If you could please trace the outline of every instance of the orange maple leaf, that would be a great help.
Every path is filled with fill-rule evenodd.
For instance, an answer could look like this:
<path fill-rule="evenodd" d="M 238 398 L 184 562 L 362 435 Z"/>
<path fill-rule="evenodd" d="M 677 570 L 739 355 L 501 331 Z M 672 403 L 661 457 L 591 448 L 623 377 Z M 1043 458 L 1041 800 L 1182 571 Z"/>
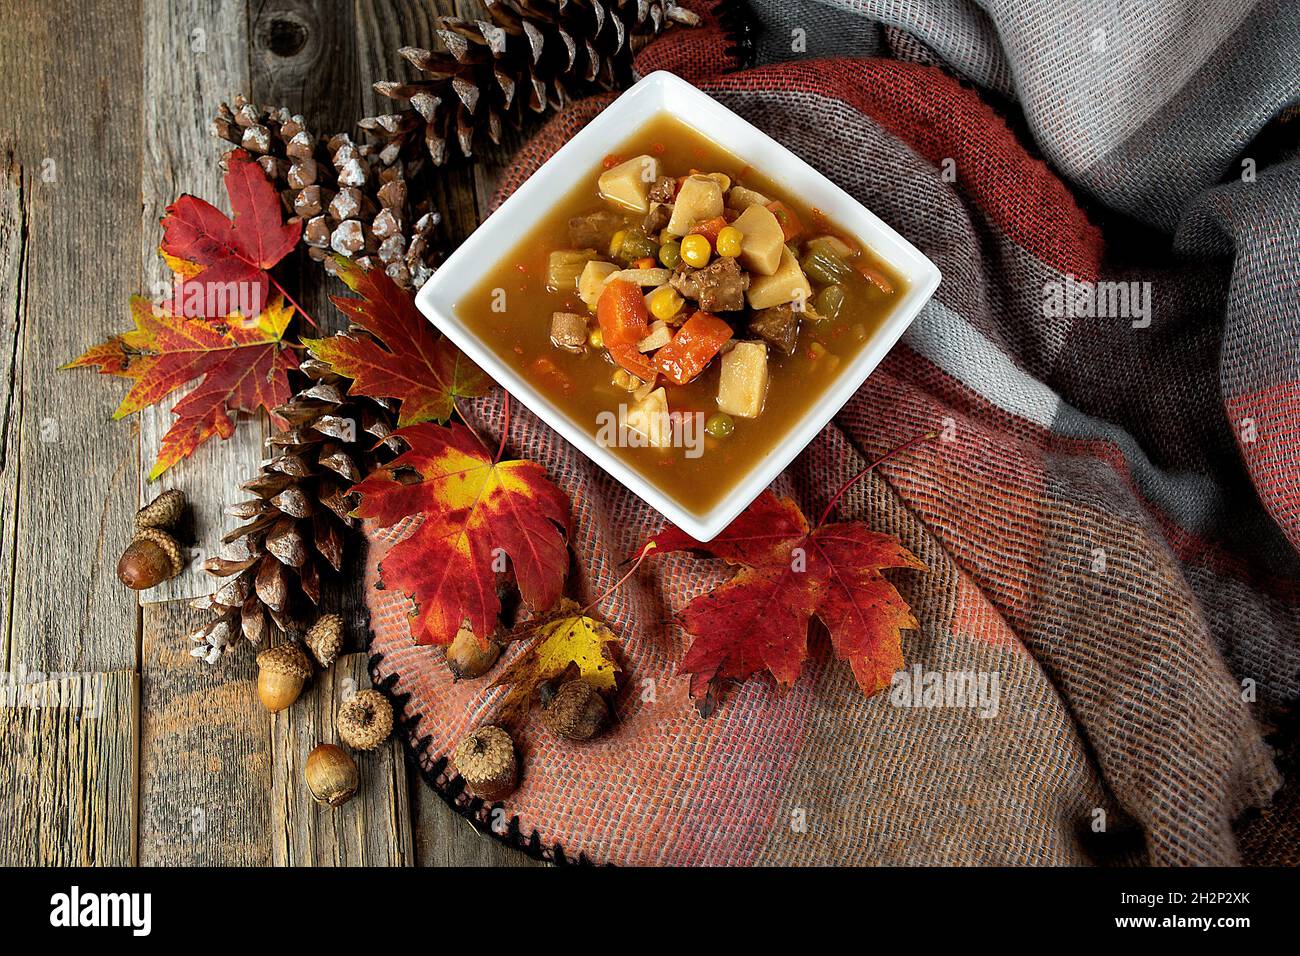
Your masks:
<path fill-rule="evenodd" d="M 451 416 L 456 398 L 484 395 L 488 384 L 485 375 L 419 313 L 412 298 L 381 270 L 365 270 L 345 258 L 335 257 L 339 277 L 363 298 L 331 297 L 336 306 L 369 335 L 342 334 L 302 341 L 316 358 L 327 363 L 339 374 L 352 379 L 350 394 L 401 400 L 398 427 L 433 420 L 444 422 Z"/>
<path fill-rule="evenodd" d="M 282 340 L 295 311 L 277 298 L 253 321 L 234 313 L 223 322 L 185 318 L 159 308 L 146 297 L 132 297 L 131 306 L 136 328 L 95 346 L 63 368 L 98 367 L 102 373 L 130 378 L 134 382 L 112 417 L 119 419 L 156 403 L 195 379 L 202 380 L 172 408 L 177 420 L 164 436 L 158 459 L 148 475 L 152 481 L 211 437 L 229 438 L 235 429 L 229 413 L 273 409 L 287 401 L 291 392 L 286 372 L 297 367 L 298 361 Z"/>
<path fill-rule="evenodd" d="M 692 675 L 691 692 L 695 698 L 708 697 L 722 680 L 745 680 L 759 670 L 767 669 L 784 689 L 798 678 L 807 655 L 808 624 L 814 614 L 828 629 L 837 657 L 850 663 L 859 686 L 868 697 L 889 684 L 892 674 L 903 666 L 900 630 L 919 626 L 905 601 L 879 571 L 883 568 L 903 567 L 923 570 L 925 566 L 892 536 L 873 532 L 860 522 L 837 522 L 812 528 L 795 503 L 766 491 L 716 539 L 704 544 L 673 527 L 651 539 L 658 551 L 692 550 L 711 554 L 741 568 L 731 580 L 692 600 L 679 617 L 692 642 L 681 668 Z"/>
<path fill-rule="evenodd" d="M 459 423 L 446 427 L 426 422 L 395 431 L 410 449 L 351 488 L 361 499 L 354 513 L 386 528 L 409 516 L 421 513 L 423 520 L 415 532 L 392 547 L 380 564 L 384 587 L 403 591 L 417 606 L 410 627 L 417 644 L 449 644 L 464 624 L 483 637 L 494 632 L 500 607 L 495 574 L 505 571 L 507 558 L 526 606 L 544 612 L 560 597 L 568 565 L 566 538 L 570 518 L 569 501 L 538 464 L 527 461 L 494 462 L 471 429 Z"/>

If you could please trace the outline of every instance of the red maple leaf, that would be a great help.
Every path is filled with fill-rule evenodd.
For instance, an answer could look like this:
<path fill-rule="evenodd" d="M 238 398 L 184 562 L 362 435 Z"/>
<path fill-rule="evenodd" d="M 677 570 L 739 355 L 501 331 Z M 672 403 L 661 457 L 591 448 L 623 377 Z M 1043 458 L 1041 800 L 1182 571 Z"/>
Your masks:
<path fill-rule="evenodd" d="M 445 421 L 451 416 L 456 398 L 484 395 L 488 382 L 484 374 L 449 341 L 416 309 L 412 297 L 381 270 L 366 270 L 345 258 L 335 257 L 338 276 L 363 298 L 331 297 L 336 306 L 368 335 L 342 334 L 302 341 L 317 359 L 327 362 L 339 374 L 352 379 L 351 394 L 400 400 L 399 427 L 430 420 Z"/>
<path fill-rule="evenodd" d="M 186 286 L 199 285 L 214 292 L 214 296 L 196 297 L 178 292 L 176 299 L 186 305 L 177 311 L 194 318 L 209 313 L 192 306 L 193 302 L 211 301 L 218 293 L 227 299 L 243 285 L 245 293 L 241 301 L 252 302 L 251 314 L 259 313 L 268 299 L 269 270 L 295 248 L 301 233 L 301 221 L 294 219 L 284 222 L 280 197 L 257 162 L 238 149 L 226 155 L 227 169 L 224 180 L 233 213 L 233 220 L 207 201 L 186 193 L 168 207 L 162 222 L 164 236 L 161 248 L 163 253 L 202 266 L 195 275 L 182 278 Z M 215 315 L 222 318 L 232 309 L 228 307 Z"/>
<path fill-rule="evenodd" d="M 235 427 L 229 413 L 274 409 L 288 400 L 291 394 L 287 373 L 299 364 L 282 339 L 295 312 L 278 298 L 252 321 L 236 315 L 223 322 L 187 318 L 162 310 L 145 298 L 136 296 L 130 301 L 136 328 L 96 346 L 63 367 L 97 367 L 104 373 L 132 379 L 133 385 L 114 414 L 116 420 L 158 402 L 194 379 L 203 379 L 172 408 L 177 420 L 163 438 L 159 457 L 149 474 L 151 481 L 213 436 L 229 438 Z"/>
<path fill-rule="evenodd" d="M 784 690 L 798 678 L 806 656 L 809 620 L 815 615 L 828 629 L 837 657 L 850 663 L 859 686 L 869 696 L 884 687 L 903 664 L 900 629 L 919 626 L 904 600 L 879 570 L 902 567 L 924 570 L 924 565 L 891 536 L 871 531 L 859 522 L 839 522 L 812 527 L 795 503 L 766 491 L 715 540 L 702 544 L 674 527 L 659 534 L 649 542 L 659 551 L 691 550 L 707 553 L 741 567 L 732 579 L 691 601 L 679 617 L 692 642 L 681 668 L 691 675 L 691 696 L 708 698 L 724 680 L 742 681 L 761 670 L 768 670 Z"/>
<path fill-rule="evenodd" d="M 402 591 L 416 602 L 410 631 L 418 644 L 449 644 L 465 622 L 485 642 L 495 629 L 500 608 L 495 579 L 508 558 L 523 601 L 534 611 L 547 611 L 559 597 L 569 564 L 565 538 L 570 520 L 569 501 L 538 464 L 527 461 L 494 462 L 473 432 L 463 424 L 440 426 L 426 421 L 394 432 L 410 449 L 351 488 L 361 499 L 354 513 L 386 528 L 409 516 L 422 513 L 424 519 L 415 532 L 393 546 L 381 562 L 380 572 L 384 587 Z"/>

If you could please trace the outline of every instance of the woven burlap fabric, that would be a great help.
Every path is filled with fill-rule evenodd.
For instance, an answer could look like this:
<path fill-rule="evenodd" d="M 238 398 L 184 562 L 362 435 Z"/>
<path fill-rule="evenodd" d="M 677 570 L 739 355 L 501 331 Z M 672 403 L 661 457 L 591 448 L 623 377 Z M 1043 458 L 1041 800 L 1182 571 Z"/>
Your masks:
<path fill-rule="evenodd" d="M 504 806 L 513 832 L 572 857 L 625 864 L 876 863 L 1225 863 L 1286 860 L 1277 839 L 1295 829 L 1282 801 L 1256 819 L 1241 842 L 1232 825 L 1250 808 L 1267 806 L 1281 780 L 1263 735 L 1296 696 L 1300 661 L 1296 536 L 1295 163 L 1262 167 L 1253 193 L 1203 183 L 1171 231 L 1153 219 L 1134 243 L 1141 205 L 1180 201 L 1152 194 L 1163 180 L 1146 168 L 1108 194 L 1063 180 L 1036 153 L 1051 137 L 1021 138 L 979 93 L 950 74 L 987 79 L 999 102 L 1016 95 L 1027 68 L 1051 70 L 1005 43 L 996 57 L 982 40 L 1004 28 L 998 15 L 954 14 L 952 37 L 936 36 L 941 17 L 909 31 L 905 12 L 967 7 L 896 3 L 893 18 L 830 10 L 828 24 L 851 17 L 868 52 L 918 50 L 947 69 L 879 57 L 794 60 L 726 75 L 725 39 L 711 28 L 654 43 L 641 54 L 640 69 L 673 68 L 799 153 L 913 241 L 941 267 L 944 284 L 900 345 L 774 486 L 814 515 L 867 458 L 933 427 L 942 439 L 884 466 L 843 498 L 839 512 L 899 537 L 930 569 L 891 575 L 922 625 L 902 641 L 907 664 L 923 673 L 997 675 L 997 708 L 905 706 L 886 692 L 867 700 L 816 632 L 803 678 L 784 696 L 765 678 L 748 681 L 707 721 L 694 712 L 677 669 L 685 644 L 670 616 L 730 573 L 720 563 L 679 555 L 655 558 L 600 606 L 620 636 L 627 677 L 616 730 L 591 745 L 559 744 L 535 726 L 523 738 L 524 783 Z M 403 596 L 379 588 L 384 551 L 410 526 L 372 532 L 368 574 L 376 678 L 401 701 L 417 759 L 435 782 L 446 783 L 445 755 L 492 707 L 487 681 L 453 683 L 436 649 L 412 646 Z M 606 591 L 661 518 L 515 404 L 507 444 L 510 454 L 542 462 L 574 504 L 570 591 L 584 601 Z M 1043 316 L 1044 290 L 1056 283 L 1121 279 L 1152 284 L 1150 326 L 1135 328 L 1128 317 Z M 575 103 L 523 149 L 500 187 L 504 197 L 609 101 Z M 1073 156 L 1096 165 L 1140 134 L 1092 130 Z M 471 424 L 495 441 L 503 416 L 499 395 L 470 405 Z M 1247 19 L 1228 33 L 1209 31 L 1191 52 L 1207 63 L 1227 42 L 1246 43 Z M 1182 63 L 1184 80 L 1158 104 L 1142 100 L 1145 130 L 1201 73 Z M 788 4 L 775 15 L 761 4 L 772 35 L 790 26 Z M 815 46 L 817 5 L 807 5 L 808 53 Z M 1254 417 L 1253 440 L 1242 439 L 1241 416 Z M 1205 122 L 1224 121 L 1208 103 Z"/>

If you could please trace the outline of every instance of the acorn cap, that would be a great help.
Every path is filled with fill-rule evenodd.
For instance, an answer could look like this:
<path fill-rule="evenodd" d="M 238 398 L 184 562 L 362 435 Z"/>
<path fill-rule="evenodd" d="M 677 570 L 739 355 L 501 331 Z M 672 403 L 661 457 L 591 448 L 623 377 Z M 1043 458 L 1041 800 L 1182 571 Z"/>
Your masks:
<path fill-rule="evenodd" d="M 258 654 L 256 660 L 259 668 L 284 675 L 297 677 L 305 681 L 311 677 L 312 671 L 310 660 L 297 643 L 290 642 L 274 646 Z"/>
<path fill-rule="evenodd" d="M 180 490 L 173 489 L 164 492 L 148 504 L 139 509 L 135 517 L 135 524 L 138 529 L 154 528 L 167 530 L 173 528 L 179 519 L 185 505 L 184 495 Z"/>
<path fill-rule="evenodd" d="M 346 698 L 340 706 L 336 716 L 336 726 L 341 740 L 348 746 L 356 750 L 371 750 L 381 745 L 391 734 L 394 722 L 392 705 L 382 693 L 372 689 L 358 691 Z"/>
<path fill-rule="evenodd" d="M 167 531 L 153 527 L 146 527 L 138 530 L 133 537 L 133 542 L 148 541 L 156 545 L 166 554 L 171 565 L 171 572 L 168 577 L 174 577 L 179 574 L 185 565 L 185 559 L 179 544 Z"/>
<path fill-rule="evenodd" d="M 343 621 L 341 616 L 336 614 L 326 614 L 319 618 L 305 635 L 304 642 L 322 668 L 328 668 L 334 663 L 341 648 L 343 639 Z"/>
<path fill-rule="evenodd" d="M 518 769 L 513 741 L 505 730 L 496 726 L 488 725 L 476 729 L 460 741 L 453 754 L 453 765 L 471 791 L 482 798 L 492 801 L 502 799 L 515 789 L 518 781 Z"/>

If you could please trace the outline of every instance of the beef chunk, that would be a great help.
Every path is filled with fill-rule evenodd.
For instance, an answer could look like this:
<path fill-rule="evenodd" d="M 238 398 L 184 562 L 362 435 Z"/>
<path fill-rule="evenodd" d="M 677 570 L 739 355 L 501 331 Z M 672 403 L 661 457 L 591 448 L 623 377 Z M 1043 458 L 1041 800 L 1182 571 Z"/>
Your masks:
<path fill-rule="evenodd" d="M 683 296 L 698 303 L 699 308 L 707 312 L 732 311 L 743 309 L 745 302 L 744 295 L 749 283 L 749 277 L 740 270 L 734 258 L 720 257 L 704 269 L 695 269 L 683 263 L 679 264 L 669 282 Z"/>
<path fill-rule="evenodd" d="M 672 205 L 656 202 L 651 204 L 650 208 L 644 220 L 642 228 L 644 233 L 648 236 L 654 237 L 667 225 L 671 217 Z"/>
<path fill-rule="evenodd" d="M 557 312 L 553 313 L 551 332 L 551 341 L 557 347 L 573 352 L 581 351 L 586 344 L 588 332 L 586 317 L 575 313 Z"/>
<path fill-rule="evenodd" d="M 799 327 L 799 317 L 790 304 L 783 304 L 755 312 L 750 319 L 748 327 L 750 333 L 764 340 L 787 355 L 792 354 L 795 350 Z"/>
<path fill-rule="evenodd" d="M 600 210 L 592 213 L 572 217 L 569 221 L 569 232 L 572 245 L 576 248 L 586 248 L 605 249 L 616 232 L 624 226 L 623 217 L 609 210 Z"/>
<path fill-rule="evenodd" d="M 648 201 L 668 204 L 673 202 L 677 187 L 676 180 L 667 176 L 660 176 L 648 191 Z"/>

